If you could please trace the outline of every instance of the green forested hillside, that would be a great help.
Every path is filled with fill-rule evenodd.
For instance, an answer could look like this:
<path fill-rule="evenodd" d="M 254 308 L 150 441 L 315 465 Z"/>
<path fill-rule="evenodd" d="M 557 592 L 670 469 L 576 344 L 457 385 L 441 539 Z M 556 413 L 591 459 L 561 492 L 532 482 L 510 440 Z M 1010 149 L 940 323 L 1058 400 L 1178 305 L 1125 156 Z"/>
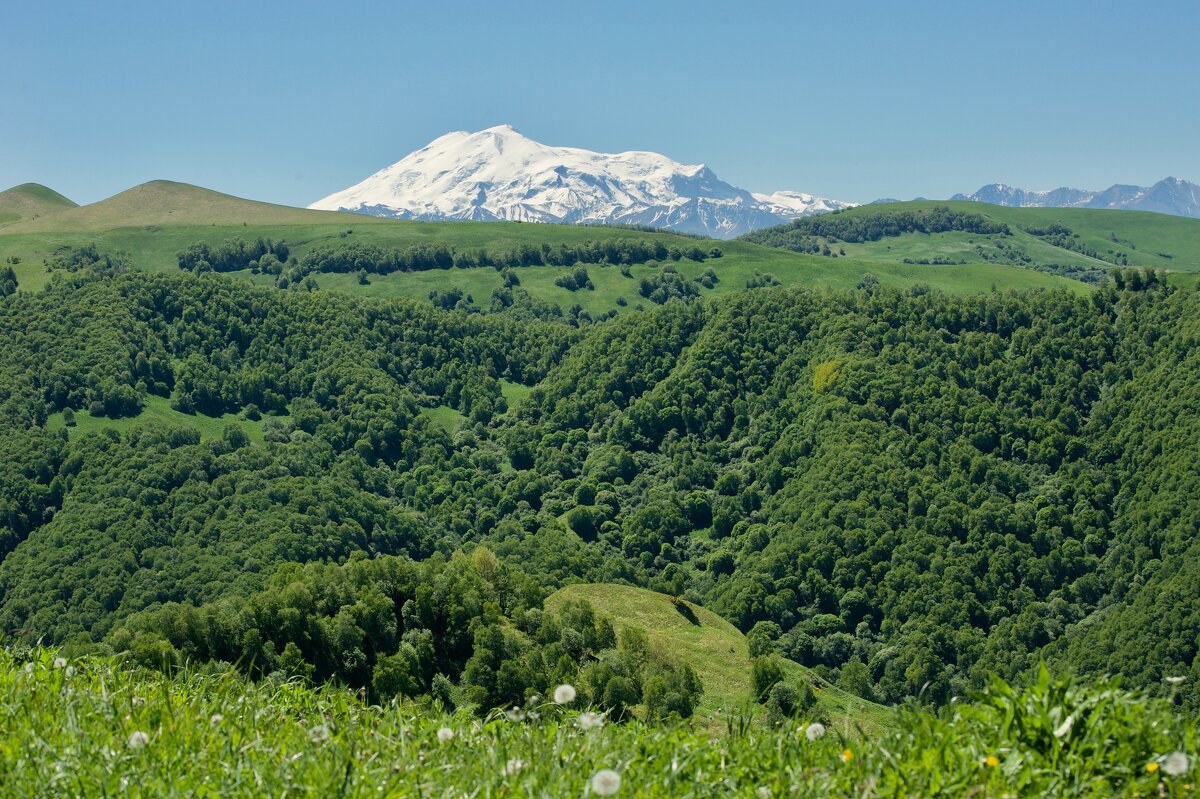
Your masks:
<path fill-rule="evenodd" d="M 623 582 L 681 595 L 725 617 L 749 637 L 755 657 L 785 656 L 860 697 L 889 704 L 913 697 L 940 704 L 984 684 L 989 675 L 1026 676 L 1041 657 L 1091 672 L 1120 671 L 1132 685 L 1158 690 L 1165 676 L 1191 675 L 1180 696 L 1196 705 L 1198 623 L 1195 592 L 1198 453 L 1195 446 L 1196 291 L 1132 271 L 1092 292 L 1000 292 L 957 297 L 925 288 L 816 291 L 778 287 L 668 303 L 585 327 L 511 308 L 490 314 L 438 310 L 426 302 L 356 298 L 336 292 L 259 289 L 221 275 L 123 273 L 110 267 L 58 274 L 44 291 L 0 298 L 0 616 L 12 639 L 69 644 L 73 651 L 132 652 L 140 659 L 237 661 L 252 674 L 277 669 L 372 688 L 381 657 L 400 657 L 407 675 L 421 658 L 400 653 L 405 634 L 438 630 L 431 617 L 405 618 L 409 598 L 444 614 L 451 607 L 370 569 L 438 569 L 437 560 L 483 545 L 532 587 L 510 595 L 488 588 L 462 604 L 494 631 L 468 642 L 399 693 L 456 692 L 471 692 L 480 708 L 536 688 L 558 667 L 530 665 L 552 643 L 529 618 L 553 588 L 572 582 Z M 598 649 L 583 646 L 562 669 L 599 669 Z M 613 701 L 645 691 L 651 675 L 614 688 Z M 362 557 L 414 559 L 411 567 L 354 565 Z M 649 691 L 660 706 L 686 708 L 686 698 Z M 334 581 L 319 564 L 349 562 Z M 341 579 L 353 588 L 315 599 Z"/>

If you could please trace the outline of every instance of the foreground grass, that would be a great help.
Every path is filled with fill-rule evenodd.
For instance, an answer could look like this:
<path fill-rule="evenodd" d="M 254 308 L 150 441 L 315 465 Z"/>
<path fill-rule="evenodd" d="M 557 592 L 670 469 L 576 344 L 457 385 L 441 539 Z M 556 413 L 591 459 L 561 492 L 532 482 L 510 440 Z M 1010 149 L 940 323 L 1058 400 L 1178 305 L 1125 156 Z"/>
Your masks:
<path fill-rule="evenodd" d="M 548 704 L 522 720 L 442 715 L 410 704 L 367 707 L 352 693 L 332 688 L 314 690 L 288 683 L 250 684 L 228 674 L 167 676 L 126 670 L 109 659 L 58 660 L 51 650 L 20 655 L 3 651 L 0 660 L 0 797 L 108 796 L 435 797 L 596 796 L 592 777 L 607 768 L 621 776 L 615 795 L 632 797 L 783 796 L 1191 796 L 1195 777 L 1196 729 L 1164 701 L 1119 691 L 1111 685 L 1078 686 L 1048 678 L 1021 695 L 999 684 L 972 705 L 958 705 L 942 719 L 923 711 L 898 710 L 894 731 L 858 743 L 843 739 L 833 730 L 810 741 L 803 719 L 771 730 L 733 723 L 719 736 L 684 725 L 660 727 L 610 724 L 585 731 L 576 712 Z"/>

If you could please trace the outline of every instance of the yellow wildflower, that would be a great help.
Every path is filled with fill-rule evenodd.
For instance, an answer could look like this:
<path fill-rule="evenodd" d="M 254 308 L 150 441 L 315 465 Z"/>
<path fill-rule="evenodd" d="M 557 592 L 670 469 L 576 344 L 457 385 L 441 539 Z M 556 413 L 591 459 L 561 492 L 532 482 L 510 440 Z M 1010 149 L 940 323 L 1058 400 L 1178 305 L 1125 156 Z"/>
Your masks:
<path fill-rule="evenodd" d="M 849 763 L 853 758 L 853 752 L 848 748 L 844 749 L 841 755 L 843 762 Z"/>
<path fill-rule="evenodd" d="M 1153 761 L 1146 764 L 1145 768 L 1147 772 L 1152 773 L 1157 772 L 1159 768 L 1159 764 Z"/>

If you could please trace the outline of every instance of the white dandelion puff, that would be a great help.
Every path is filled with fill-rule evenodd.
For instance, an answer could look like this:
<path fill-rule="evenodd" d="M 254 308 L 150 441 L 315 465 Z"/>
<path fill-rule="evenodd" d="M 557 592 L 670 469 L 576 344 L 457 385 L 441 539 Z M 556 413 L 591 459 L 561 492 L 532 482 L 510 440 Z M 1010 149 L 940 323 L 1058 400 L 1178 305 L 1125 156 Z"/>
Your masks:
<path fill-rule="evenodd" d="M 1055 729 L 1053 733 L 1056 738 L 1062 738 L 1069 734 L 1073 726 L 1075 719 L 1075 715 L 1071 714 Z"/>
<path fill-rule="evenodd" d="M 505 774 L 509 776 L 515 775 L 524 768 L 524 761 L 518 758 L 508 759 L 505 768 Z"/>
<path fill-rule="evenodd" d="M 590 711 L 587 711 L 580 714 L 577 720 L 578 726 L 584 730 L 590 730 L 602 727 L 604 723 L 604 717 L 602 714 Z"/>
<path fill-rule="evenodd" d="M 148 744 L 150 739 L 148 733 L 141 731 L 135 731 L 128 736 L 127 743 L 128 748 L 136 750 L 144 748 Z"/>
<path fill-rule="evenodd" d="M 67 664 L 67 660 L 61 657 L 57 657 L 53 662 L 53 667 L 56 669 L 61 669 L 65 668 Z"/>
<path fill-rule="evenodd" d="M 219 726 L 223 721 L 223 715 L 219 714 L 213 714 L 210 719 L 210 725 L 214 727 Z"/>
<path fill-rule="evenodd" d="M 763 785 L 757 787 L 756 792 L 757 796 L 761 799 L 771 799 L 772 795 L 771 789 L 767 786 Z"/>
<path fill-rule="evenodd" d="M 326 743 L 331 739 L 331 733 L 329 727 L 326 725 L 318 725 L 311 730 L 310 733 L 311 740 L 315 743 L 321 744 Z"/>
<path fill-rule="evenodd" d="M 575 687 L 569 684 L 561 684 L 555 690 L 553 696 L 555 703 L 562 705 L 570 704 L 576 699 L 577 693 Z"/>
<path fill-rule="evenodd" d="M 603 769 L 596 772 L 591 779 L 591 787 L 593 792 L 601 796 L 612 796 L 619 790 L 621 783 L 621 778 L 619 773 L 611 769 Z"/>
<path fill-rule="evenodd" d="M 1163 762 L 1162 769 L 1167 775 L 1174 776 L 1180 776 L 1186 773 L 1190 767 L 1189 759 L 1185 753 L 1177 751 L 1167 756 Z"/>
<path fill-rule="evenodd" d="M 805 735 L 808 741 L 814 742 L 825 736 L 826 728 L 823 724 L 816 722 L 809 725 L 805 730 Z"/>
<path fill-rule="evenodd" d="M 446 726 L 442 726 L 437 731 L 437 738 L 439 742 L 444 744 L 449 742 L 454 738 L 455 734 L 454 730 Z"/>
<path fill-rule="evenodd" d="M 519 706 L 513 706 L 510 710 L 505 711 L 505 715 L 508 720 L 512 722 L 519 723 L 524 721 L 526 717 L 525 713 Z"/>

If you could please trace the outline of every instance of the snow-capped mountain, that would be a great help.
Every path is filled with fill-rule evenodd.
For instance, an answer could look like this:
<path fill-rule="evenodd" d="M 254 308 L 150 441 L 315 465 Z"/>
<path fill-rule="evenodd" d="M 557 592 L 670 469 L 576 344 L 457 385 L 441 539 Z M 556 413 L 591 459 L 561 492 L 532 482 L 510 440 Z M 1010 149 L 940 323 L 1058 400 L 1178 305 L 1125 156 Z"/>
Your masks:
<path fill-rule="evenodd" d="M 973 194 L 956 194 L 950 200 L 978 201 L 1007 206 L 1024 207 L 1072 207 L 1152 211 L 1172 215 L 1200 218 L 1200 185 L 1169 177 L 1149 187 L 1142 187 L 1118 184 L 1099 192 L 1087 191 L 1063 187 L 1048 191 L 1029 191 L 1000 184 L 991 184 L 983 187 Z"/>
<path fill-rule="evenodd" d="M 788 191 L 756 195 L 721 181 L 706 165 L 683 165 L 657 153 L 634 151 L 610 155 L 577 148 L 546 146 L 504 124 L 474 133 L 462 131 L 447 134 L 357 184 L 314 203 L 309 208 L 347 211 L 401 219 L 503 221 L 645 225 L 725 238 L 730 238 L 800 216 L 846 208 L 853 204 Z"/>

